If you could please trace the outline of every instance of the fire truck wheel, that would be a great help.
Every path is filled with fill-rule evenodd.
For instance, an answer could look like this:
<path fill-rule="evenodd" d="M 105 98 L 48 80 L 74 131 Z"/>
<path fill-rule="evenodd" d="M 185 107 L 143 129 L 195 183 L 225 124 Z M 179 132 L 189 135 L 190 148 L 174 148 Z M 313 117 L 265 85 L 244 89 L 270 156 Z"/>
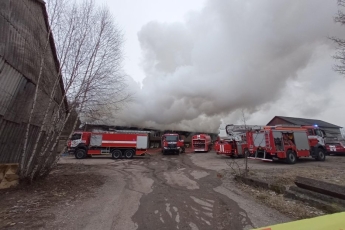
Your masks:
<path fill-rule="evenodd" d="M 126 150 L 124 154 L 126 159 L 130 159 L 133 158 L 134 154 L 134 151 L 132 150 Z"/>
<path fill-rule="evenodd" d="M 116 149 L 112 151 L 112 157 L 113 159 L 117 159 L 121 158 L 122 154 L 121 150 Z"/>
<path fill-rule="evenodd" d="M 86 151 L 83 149 L 78 149 L 75 153 L 75 158 L 78 159 L 84 159 L 86 156 Z"/>
<path fill-rule="evenodd" d="M 297 159 L 295 152 L 291 151 L 293 150 L 288 150 L 286 156 L 286 162 L 289 164 L 295 164 Z"/>
<path fill-rule="evenodd" d="M 316 158 L 314 158 L 318 161 L 325 161 L 325 159 L 326 155 L 324 150 L 320 148 L 318 148 L 317 151 Z"/>

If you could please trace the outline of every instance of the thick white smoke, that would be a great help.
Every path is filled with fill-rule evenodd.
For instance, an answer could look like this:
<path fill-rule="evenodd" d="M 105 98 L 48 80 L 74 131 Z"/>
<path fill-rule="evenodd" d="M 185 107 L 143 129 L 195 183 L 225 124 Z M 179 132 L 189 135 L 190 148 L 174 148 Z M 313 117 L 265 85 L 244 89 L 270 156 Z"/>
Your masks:
<path fill-rule="evenodd" d="M 334 47 L 328 36 L 345 37 L 344 29 L 332 21 L 338 9 L 337 1 L 313 0 L 296 1 L 284 0 L 240 0 L 209 0 L 201 12 L 191 12 L 183 23 L 171 23 L 149 22 L 138 33 L 143 55 L 142 63 L 146 76 L 142 87 L 132 81 L 130 90 L 135 93 L 133 102 L 117 116 L 115 123 L 164 129 L 178 129 L 192 131 L 216 131 L 222 118 L 227 122 L 238 123 L 241 119 L 241 109 L 245 110 L 248 121 L 252 124 L 265 124 L 275 115 L 296 115 L 308 117 L 317 117 L 322 115 L 333 97 L 341 96 L 329 90 L 342 79 L 332 70 Z"/>

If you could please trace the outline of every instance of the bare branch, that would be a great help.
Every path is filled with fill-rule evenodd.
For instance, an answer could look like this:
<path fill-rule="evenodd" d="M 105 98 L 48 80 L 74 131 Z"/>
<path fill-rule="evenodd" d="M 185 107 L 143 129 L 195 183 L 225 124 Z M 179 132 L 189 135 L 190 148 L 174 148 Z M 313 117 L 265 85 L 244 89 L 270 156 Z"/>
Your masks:
<path fill-rule="evenodd" d="M 51 28 L 54 35 L 57 54 L 60 64 L 60 68 L 52 83 L 52 88 L 46 108 L 38 115 L 42 117 L 39 132 L 28 163 L 24 166 L 25 160 L 21 164 L 28 170 L 21 176 L 29 177 L 32 181 L 35 177 L 45 175 L 55 165 L 59 155 L 56 154 L 56 148 L 62 133 L 66 128 L 71 136 L 79 119 L 79 115 L 73 116 L 74 121 L 72 127 L 66 127 L 67 122 L 71 119 L 72 110 L 85 119 L 100 120 L 107 120 L 126 103 L 132 97 L 125 92 L 126 85 L 124 76 L 121 72 L 122 66 L 122 44 L 123 39 L 121 31 L 117 27 L 107 7 L 97 7 L 93 0 L 74 1 L 58 0 L 48 0 L 47 3 Z M 64 88 L 64 94 L 59 96 L 61 84 L 62 77 Z M 36 96 L 33 106 L 39 102 Z M 42 87 L 38 80 L 37 90 Z M 44 58 L 40 67 L 44 69 Z M 69 101 L 67 109 L 65 100 Z M 49 40 L 48 35 L 47 44 Z"/>

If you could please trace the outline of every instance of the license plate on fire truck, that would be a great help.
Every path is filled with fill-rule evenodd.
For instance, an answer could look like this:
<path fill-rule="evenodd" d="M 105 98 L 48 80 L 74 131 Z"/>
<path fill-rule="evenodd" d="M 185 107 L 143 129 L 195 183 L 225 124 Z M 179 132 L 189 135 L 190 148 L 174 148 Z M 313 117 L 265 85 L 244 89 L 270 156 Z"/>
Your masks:
<path fill-rule="evenodd" d="M 206 151 L 203 149 L 196 149 L 193 151 Z"/>

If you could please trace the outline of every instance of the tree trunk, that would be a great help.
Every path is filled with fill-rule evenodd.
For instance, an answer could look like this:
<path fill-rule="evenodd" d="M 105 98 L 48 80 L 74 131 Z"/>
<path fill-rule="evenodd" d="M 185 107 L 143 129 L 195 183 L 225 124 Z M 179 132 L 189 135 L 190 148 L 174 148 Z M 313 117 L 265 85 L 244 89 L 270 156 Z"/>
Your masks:
<path fill-rule="evenodd" d="M 45 55 L 50 39 L 50 33 L 51 31 L 49 30 L 46 43 L 42 54 L 40 65 L 39 75 L 37 81 L 36 86 L 33 103 L 30 112 L 25 134 L 24 140 L 23 149 L 21 157 L 20 172 L 20 177 L 23 178 L 27 175 L 28 166 L 24 164 L 27 157 L 27 146 L 29 137 L 30 127 L 32 120 L 34 111 L 36 106 L 38 94 L 39 89 L 42 76 L 44 62 L 45 60 Z"/>

